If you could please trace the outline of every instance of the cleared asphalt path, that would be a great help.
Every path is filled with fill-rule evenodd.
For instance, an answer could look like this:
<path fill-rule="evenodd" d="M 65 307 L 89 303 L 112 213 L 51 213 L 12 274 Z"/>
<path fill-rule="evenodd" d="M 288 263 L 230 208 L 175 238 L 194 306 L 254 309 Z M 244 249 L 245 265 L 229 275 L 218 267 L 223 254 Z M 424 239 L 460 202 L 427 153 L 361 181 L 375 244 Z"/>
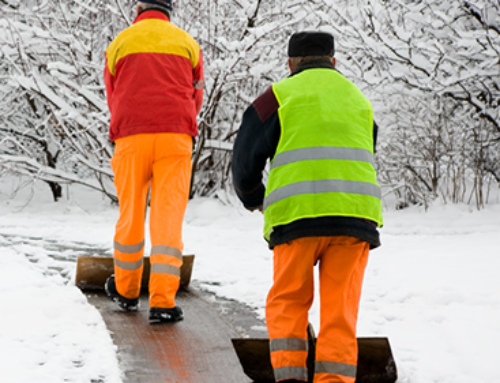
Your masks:
<path fill-rule="evenodd" d="M 220 315 L 215 306 L 204 299 L 194 290 L 179 290 L 176 303 L 183 309 L 185 318 L 181 322 L 151 325 L 148 320 L 149 306 L 147 296 L 141 297 L 140 311 L 133 313 L 122 312 L 103 292 L 86 294 L 89 301 L 100 311 L 118 349 L 118 356 L 124 376 L 124 383 L 163 383 L 167 382 L 192 383 L 246 383 L 251 381 L 244 374 L 231 343 L 231 338 L 240 337 Z"/>

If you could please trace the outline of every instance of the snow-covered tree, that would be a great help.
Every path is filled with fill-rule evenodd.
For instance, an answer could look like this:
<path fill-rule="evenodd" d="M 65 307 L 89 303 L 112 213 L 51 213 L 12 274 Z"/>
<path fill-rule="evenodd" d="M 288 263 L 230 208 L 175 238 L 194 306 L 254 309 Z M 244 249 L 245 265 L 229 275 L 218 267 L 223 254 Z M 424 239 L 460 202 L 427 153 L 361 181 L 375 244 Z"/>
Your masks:
<path fill-rule="evenodd" d="M 99 189 L 113 197 L 113 191 L 108 184 L 112 176 L 108 163 L 113 150 L 106 137 L 108 118 L 102 76 L 104 49 L 120 30 L 130 24 L 133 10 L 131 1 L 117 0 L 113 2 L 99 1 L 66 2 L 61 0 L 22 2 L 11 0 L 0 5 L 2 16 L 0 34 L 3 50 L 0 110 L 5 111 L 0 122 L 0 165 L 49 182 L 56 198 L 60 195 L 60 183 L 77 182 Z M 285 54 L 286 38 L 291 32 L 301 4 L 285 1 L 271 3 L 259 1 L 205 1 L 174 1 L 173 22 L 188 31 L 199 41 L 204 53 L 206 80 L 204 106 L 199 118 L 200 132 L 194 158 L 193 194 L 208 195 L 228 186 L 232 144 L 242 113 L 250 101 L 271 82 L 278 80 L 285 71 Z"/>
<path fill-rule="evenodd" d="M 203 109 L 200 115 L 200 133 L 194 156 L 194 175 L 192 192 L 201 195 L 211 195 L 230 186 L 230 171 L 232 146 L 244 111 L 257 95 L 273 82 L 286 76 L 286 47 L 287 39 L 303 16 L 302 6 L 296 1 L 278 1 L 216 0 L 205 2 L 183 0 L 177 2 L 177 10 L 174 14 L 173 22 L 190 32 L 199 42 L 203 50 L 205 59 L 206 95 Z"/>
<path fill-rule="evenodd" d="M 345 2 L 343 8 L 326 6 L 332 3 L 325 0 L 321 17 L 323 25 L 334 25 L 333 29 L 344 39 L 344 54 L 358 80 L 364 83 L 363 88 L 374 102 L 383 129 L 378 157 L 380 180 L 397 194 L 401 206 L 414 202 L 425 202 L 438 196 L 455 201 L 475 201 L 478 207 L 483 205 L 491 182 L 500 181 L 500 3 L 496 0 L 455 1 L 431 0 L 410 1 L 406 0 Z"/>
<path fill-rule="evenodd" d="M 479 208 L 486 201 L 490 183 L 500 181 L 500 3 L 496 0 L 390 0 L 212 0 L 208 1 L 176 0 L 174 4 L 173 22 L 193 35 L 204 51 L 206 80 L 204 106 L 199 117 L 200 133 L 193 159 L 192 194 L 213 195 L 231 185 L 230 168 L 232 144 L 243 113 L 248 104 L 268 86 L 287 75 L 286 58 L 287 41 L 294 31 L 318 29 L 331 32 L 335 35 L 338 69 L 364 91 L 373 102 L 380 133 L 377 160 L 380 180 L 386 191 L 396 195 L 399 206 L 441 198 L 452 201 L 475 201 Z M 60 183 L 77 182 L 102 191 L 114 199 L 109 162 L 113 148 L 107 137 L 109 118 L 102 79 L 103 53 L 108 43 L 132 21 L 133 2 L 125 0 L 83 0 L 78 2 L 58 0 L 0 0 L 0 166 L 48 182 L 56 199 L 60 195 Z"/>
<path fill-rule="evenodd" d="M 106 46 L 124 24 L 121 11 L 101 1 L 70 2 L 59 0 L 38 1 L 4 2 L 1 8 L 0 33 L 1 55 L 0 74 L 0 165 L 15 172 L 46 181 L 51 188 L 55 201 L 61 196 L 61 183 L 79 183 L 104 192 L 114 199 L 114 193 L 110 180 L 112 176 L 108 163 L 113 150 L 107 136 L 108 114 L 102 77 L 103 60 L 102 55 Z"/>

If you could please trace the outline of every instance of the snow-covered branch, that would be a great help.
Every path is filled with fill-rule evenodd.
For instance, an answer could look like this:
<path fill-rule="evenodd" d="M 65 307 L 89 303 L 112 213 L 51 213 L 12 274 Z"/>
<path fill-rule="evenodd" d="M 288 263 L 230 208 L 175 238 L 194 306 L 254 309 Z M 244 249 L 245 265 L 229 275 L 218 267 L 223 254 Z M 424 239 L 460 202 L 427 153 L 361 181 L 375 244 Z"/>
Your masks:
<path fill-rule="evenodd" d="M 338 70 L 360 87 L 373 103 L 377 123 L 380 127 L 377 155 L 377 165 L 382 185 L 396 195 L 399 204 L 427 203 L 435 197 L 458 202 L 474 199 L 479 207 L 484 203 L 483 189 L 500 178 L 500 41 L 500 3 L 496 0 L 460 0 L 449 2 L 441 0 L 280 0 L 272 1 L 250 0 L 210 1 L 184 0 L 175 4 L 172 22 L 186 30 L 200 43 L 203 51 L 205 75 L 205 100 L 199 119 L 200 133 L 193 158 L 192 194 L 215 195 L 220 189 L 231 188 L 230 170 L 232 145 L 246 107 L 272 83 L 287 76 L 286 49 L 289 36 L 298 30 L 318 29 L 334 34 Z M 112 175 L 109 163 L 114 148 L 107 138 L 109 117 L 103 83 L 103 52 L 111 40 L 131 22 L 132 10 L 127 0 L 69 2 L 62 0 L 0 1 L 0 155 L 24 158 L 30 161 L 10 161 L 9 166 L 45 180 L 58 198 L 57 183 L 80 181 L 107 194 Z"/>

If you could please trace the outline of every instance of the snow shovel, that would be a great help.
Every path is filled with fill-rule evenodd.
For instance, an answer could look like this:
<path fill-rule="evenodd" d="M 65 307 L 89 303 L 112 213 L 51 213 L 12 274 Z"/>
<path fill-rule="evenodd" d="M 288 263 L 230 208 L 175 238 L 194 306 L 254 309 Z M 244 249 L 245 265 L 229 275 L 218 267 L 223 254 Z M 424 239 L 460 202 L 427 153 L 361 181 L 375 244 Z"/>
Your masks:
<path fill-rule="evenodd" d="M 114 272 L 113 257 L 103 257 L 81 256 L 77 260 L 77 266 L 75 283 L 81 290 L 103 290 L 105 282 Z M 194 255 L 183 255 L 183 264 L 181 268 L 181 277 L 180 284 L 183 289 L 187 288 L 190 283 L 194 260 Z M 149 257 L 144 257 L 144 263 L 141 289 L 146 292 L 148 289 L 150 269 L 150 261 Z"/>
<path fill-rule="evenodd" d="M 356 379 L 356 383 L 394 383 L 397 379 L 397 371 L 396 366 L 388 339 L 382 337 L 378 338 L 358 338 L 358 362 Z M 232 340 L 233 345 L 245 373 L 254 383 L 275 383 L 273 369 L 270 360 L 269 339 L 259 339 L 240 338 Z M 308 382 L 312 383 L 314 375 L 315 347 L 315 339 L 313 330 L 310 324 L 308 329 L 309 345 L 309 352 L 307 360 L 308 372 Z"/>

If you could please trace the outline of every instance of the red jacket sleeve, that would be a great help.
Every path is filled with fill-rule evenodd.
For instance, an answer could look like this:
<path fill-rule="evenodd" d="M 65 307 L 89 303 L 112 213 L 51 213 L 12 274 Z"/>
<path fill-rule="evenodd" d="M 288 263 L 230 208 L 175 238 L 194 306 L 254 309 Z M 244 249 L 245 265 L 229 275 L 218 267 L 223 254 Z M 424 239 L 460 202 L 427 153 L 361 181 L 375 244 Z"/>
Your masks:
<path fill-rule="evenodd" d="M 203 101 L 204 76 L 203 69 L 203 59 L 201 49 L 199 53 L 199 58 L 198 62 L 196 66 L 193 70 L 193 78 L 194 96 L 196 109 L 196 113 L 199 114 L 201 110 Z"/>
<path fill-rule="evenodd" d="M 111 112 L 111 109 L 112 101 L 114 86 L 114 76 L 110 73 L 108 64 L 108 60 L 106 56 L 105 54 L 105 56 L 104 81 L 106 90 L 106 91 L 108 107 Z"/>

